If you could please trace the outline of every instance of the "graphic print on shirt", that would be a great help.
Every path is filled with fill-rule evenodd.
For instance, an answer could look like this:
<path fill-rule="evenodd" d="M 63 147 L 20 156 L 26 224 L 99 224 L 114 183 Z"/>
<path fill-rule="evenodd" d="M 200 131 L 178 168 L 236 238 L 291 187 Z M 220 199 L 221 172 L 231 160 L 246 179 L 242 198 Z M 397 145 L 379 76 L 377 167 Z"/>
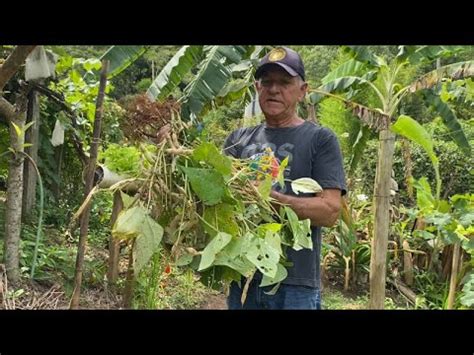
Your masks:
<path fill-rule="evenodd" d="M 277 181 L 279 168 L 282 161 L 288 156 L 288 163 L 283 174 L 285 180 L 289 179 L 291 170 L 291 164 L 293 157 L 294 144 L 286 143 L 278 147 L 272 143 L 255 143 L 245 147 L 242 152 L 241 157 L 243 159 L 251 159 L 250 168 L 256 171 L 255 180 L 263 180 L 266 174 L 271 174 L 272 178 L 272 188 L 278 192 L 285 193 L 289 184 L 286 183 L 282 188 Z"/>

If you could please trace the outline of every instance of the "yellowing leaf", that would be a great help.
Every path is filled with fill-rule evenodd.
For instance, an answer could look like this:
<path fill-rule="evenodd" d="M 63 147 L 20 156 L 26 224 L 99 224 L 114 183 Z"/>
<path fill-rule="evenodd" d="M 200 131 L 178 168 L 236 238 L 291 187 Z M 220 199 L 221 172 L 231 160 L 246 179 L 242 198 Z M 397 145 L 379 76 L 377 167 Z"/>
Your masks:
<path fill-rule="evenodd" d="M 17 135 L 17 137 L 21 137 L 23 133 L 22 129 L 13 122 L 11 122 L 11 123 L 14 128 Z"/>

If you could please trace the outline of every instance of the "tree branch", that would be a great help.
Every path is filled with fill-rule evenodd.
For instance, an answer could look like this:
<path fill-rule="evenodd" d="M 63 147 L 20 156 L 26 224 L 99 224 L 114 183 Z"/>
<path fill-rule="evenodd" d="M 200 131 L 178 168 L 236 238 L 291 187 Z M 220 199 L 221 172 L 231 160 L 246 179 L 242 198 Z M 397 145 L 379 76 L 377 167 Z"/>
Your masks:
<path fill-rule="evenodd" d="M 1 92 L 6 84 L 17 71 L 19 68 L 25 61 L 27 57 L 32 51 L 36 46 L 17 46 L 13 51 L 8 57 L 0 68 L 0 90 Z"/>
<path fill-rule="evenodd" d="M 8 122 L 10 122 L 12 118 L 15 114 L 15 107 L 4 98 L 0 96 L 0 122 L 4 123 L 8 125 Z"/>

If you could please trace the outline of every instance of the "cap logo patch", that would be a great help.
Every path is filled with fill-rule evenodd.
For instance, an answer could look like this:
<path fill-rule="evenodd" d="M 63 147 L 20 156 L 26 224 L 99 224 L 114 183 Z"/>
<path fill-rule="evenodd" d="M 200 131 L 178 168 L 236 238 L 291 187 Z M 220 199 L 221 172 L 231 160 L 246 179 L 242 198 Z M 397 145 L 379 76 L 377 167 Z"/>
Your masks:
<path fill-rule="evenodd" d="M 286 57 L 286 52 L 284 49 L 280 48 L 275 48 L 274 50 L 273 48 L 269 54 L 269 58 L 268 56 L 269 61 L 273 62 L 281 60 Z"/>

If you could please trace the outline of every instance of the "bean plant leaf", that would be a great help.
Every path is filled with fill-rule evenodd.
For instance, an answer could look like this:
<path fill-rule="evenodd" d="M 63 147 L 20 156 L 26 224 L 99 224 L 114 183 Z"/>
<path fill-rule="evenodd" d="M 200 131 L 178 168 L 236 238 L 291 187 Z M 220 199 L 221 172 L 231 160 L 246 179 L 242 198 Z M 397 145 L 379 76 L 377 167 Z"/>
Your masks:
<path fill-rule="evenodd" d="M 284 178 L 284 173 L 289 161 L 288 156 L 280 163 L 279 167 L 277 179 L 280 186 L 283 187 L 285 183 Z"/>
<path fill-rule="evenodd" d="M 115 224 L 112 230 L 113 237 L 122 240 L 136 238 L 136 240 L 133 252 L 133 264 L 135 276 L 137 276 L 140 271 L 149 260 L 154 253 L 159 249 L 161 240 L 163 235 L 163 229 L 148 213 L 147 209 L 141 206 L 137 206 L 124 211 L 119 215 Z"/>
<path fill-rule="evenodd" d="M 464 285 L 462 290 L 462 294 L 463 294 L 460 300 L 462 304 L 468 307 L 470 307 L 474 306 L 474 273 L 472 270 L 471 273 L 466 276 L 465 279 Z"/>
<path fill-rule="evenodd" d="M 262 198 L 266 200 L 269 198 L 272 186 L 272 177 L 269 175 L 265 175 L 265 179 L 263 181 L 262 180 L 258 186 L 258 190 Z"/>
<path fill-rule="evenodd" d="M 245 237 L 238 238 L 233 238 L 229 244 L 220 252 L 216 256 L 214 263 L 214 265 L 220 265 L 227 266 L 237 271 L 242 275 L 248 277 L 255 271 L 255 267 L 248 259 L 244 257 L 245 250 L 245 245 L 247 241 Z"/>
<path fill-rule="evenodd" d="M 161 241 L 163 234 L 163 228 L 148 215 L 144 215 L 143 222 L 141 226 L 140 233 L 136 240 L 136 243 L 133 252 L 133 265 L 135 277 L 137 277 L 142 268 L 146 265 L 154 253 L 159 250 Z"/>
<path fill-rule="evenodd" d="M 214 169 L 208 169 L 184 167 L 181 166 L 181 168 L 189 179 L 193 190 L 205 205 L 214 205 L 220 202 L 225 193 L 224 182 L 222 175 Z"/>
<path fill-rule="evenodd" d="M 291 186 L 294 193 L 298 195 L 300 192 L 305 193 L 318 193 L 322 191 L 322 187 L 320 186 L 318 182 L 311 178 L 305 177 L 304 178 L 300 178 L 295 180 L 291 182 Z"/>
<path fill-rule="evenodd" d="M 114 225 L 112 232 L 112 236 L 120 240 L 123 240 L 135 238 L 141 233 L 141 229 L 145 216 L 147 212 L 143 207 L 138 206 L 122 211 L 119 215 Z"/>
<path fill-rule="evenodd" d="M 231 160 L 226 156 L 222 155 L 214 144 L 209 142 L 202 142 L 198 147 L 194 149 L 192 156 L 194 160 L 199 161 L 203 161 L 216 169 L 220 173 L 223 175 L 229 175 L 231 172 Z"/>
<path fill-rule="evenodd" d="M 276 275 L 277 269 L 277 265 L 279 261 L 279 252 L 265 241 L 264 239 L 258 237 L 254 237 L 251 241 L 250 247 L 248 249 L 246 254 L 246 258 L 254 264 L 263 274 L 269 276 L 267 277 L 274 278 Z"/>
<path fill-rule="evenodd" d="M 310 223 L 309 219 L 299 221 L 298 217 L 294 211 L 290 207 L 284 206 L 285 211 L 293 237 L 293 249 L 298 251 L 304 248 L 312 249 L 313 245 L 311 237 L 311 232 Z"/>
<path fill-rule="evenodd" d="M 266 275 L 264 275 L 260 284 L 260 288 L 261 287 L 272 285 L 282 281 L 287 277 L 288 273 L 285 267 L 279 263 L 277 265 L 277 270 L 275 276 L 272 278 Z"/>
<path fill-rule="evenodd" d="M 212 266 L 215 259 L 217 253 L 223 249 L 232 239 L 232 236 L 224 232 L 220 232 L 212 239 L 203 251 L 200 264 L 198 270 L 199 271 L 206 269 L 211 266 Z"/>
<path fill-rule="evenodd" d="M 233 206 L 225 203 L 221 203 L 210 207 L 206 207 L 203 214 L 203 218 L 206 223 L 204 223 L 204 229 L 212 236 L 216 235 L 218 231 L 227 233 L 233 236 L 237 235 L 239 231 L 239 227 L 235 219 L 235 215 L 234 211 Z"/>

